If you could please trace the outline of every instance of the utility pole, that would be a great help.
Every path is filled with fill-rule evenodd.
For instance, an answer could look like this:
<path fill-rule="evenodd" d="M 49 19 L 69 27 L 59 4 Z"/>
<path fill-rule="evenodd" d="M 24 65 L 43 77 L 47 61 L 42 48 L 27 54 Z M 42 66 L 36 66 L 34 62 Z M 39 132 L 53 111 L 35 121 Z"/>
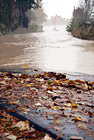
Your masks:
<path fill-rule="evenodd" d="M 55 16 L 54 18 L 54 31 L 55 29 Z"/>
<path fill-rule="evenodd" d="M 56 25 L 56 20 L 57 14 L 54 18 L 54 30 L 56 30 L 56 27 L 55 29 Z"/>

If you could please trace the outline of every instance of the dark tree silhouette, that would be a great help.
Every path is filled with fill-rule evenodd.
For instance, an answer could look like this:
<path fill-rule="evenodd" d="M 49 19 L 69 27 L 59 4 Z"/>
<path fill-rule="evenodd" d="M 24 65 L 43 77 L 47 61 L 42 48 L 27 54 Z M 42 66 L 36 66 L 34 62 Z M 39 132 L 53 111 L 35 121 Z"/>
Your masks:
<path fill-rule="evenodd" d="M 29 9 L 34 8 L 32 9 L 40 7 L 39 2 L 43 1 L 41 0 L 35 0 L 37 1 L 33 0 L 0 0 L 0 29 L 6 30 L 6 28 L 9 32 L 10 30 L 12 31 L 16 29 L 17 27 L 22 26 L 24 27 L 28 27 L 28 20 L 25 15 L 26 11 Z"/>

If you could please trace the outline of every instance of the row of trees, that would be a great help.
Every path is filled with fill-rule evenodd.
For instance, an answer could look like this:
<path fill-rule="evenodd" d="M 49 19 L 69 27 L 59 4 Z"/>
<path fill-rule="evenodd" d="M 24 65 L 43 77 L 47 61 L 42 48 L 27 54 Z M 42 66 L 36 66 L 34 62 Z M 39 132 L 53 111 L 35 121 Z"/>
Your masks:
<path fill-rule="evenodd" d="M 13 31 L 18 27 L 20 26 L 24 27 L 28 27 L 28 24 L 29 20 L 26 15 L 26 13 L 29 9 L 34 8 L 32 9 L 36 9 L 41 6 L 41 1 L 43 0 L 0 0 L 0 29 L 2 32 L 2 34 L 5 30 L 6 32 Z"/>
<path fill-rule="evenodd" d="M 67 29 L 67 31 L 72 32 L 75 27 L 78 27 L 84 25 L 89 25 L 94 24 L 94 0 L 80 0 L 79 7 L 76 9 L 74 8 L 72 21 L 68 24 Z"/>
<path fill-rule="evenodd" d="M 31 9 L 26 12 L 26 16 L 29 22 L 29 25 L 35 24 L 40 25 L 44 22 L 46 21 L 47 17 L 47 16 L 44 11 L 43 8 L 39 8 L 37 9 L 33 10 L 35 9 Z"/>

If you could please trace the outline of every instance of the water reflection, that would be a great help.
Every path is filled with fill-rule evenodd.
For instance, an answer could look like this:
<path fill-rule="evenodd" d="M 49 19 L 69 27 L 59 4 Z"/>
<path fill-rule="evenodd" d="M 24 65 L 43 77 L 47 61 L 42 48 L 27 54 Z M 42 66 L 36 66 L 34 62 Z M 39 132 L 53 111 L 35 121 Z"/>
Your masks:
<path fill-rule="evenodd" d="M 55 31 L 54 32 L 53 27 L 46 27 L 44 28 L 45 32 L 39 33 L 33 33 L 33 36 L 37 39 L 30 43 L 30 37 L 32 37 L 32 34 L 27 34 L 26 39 L 27 37 L 29 42 L 26 48 L 24 49 L 24 53 L 14 58 L 12 63 L 8 64 L 9 65 L 15 65 L 21 67 L 25 64 L 28 64 L 30 68 L 35 68 L 45 70 L 52 70 L 56 71 L 61 70 L 61 71 L 66 70 L 64 71 L 78 72 L 92 74 L 94 74 L 94 42 L 92 41 L 87 41 L 78 39 L 73 37 L 68 33 L 65 30 L 65 26 L 57 26 L 57 31 Z"/>
<path fill-rule="evenodd" d="M 80 72 L 85 73 L 94 74 L 94 43 L 91 41 L 87 41 L 74 38 L 69 34 L 66 32 L 64 26 L 58 26 L 58 31 L 54 31 L 52 27 L 46 27 L 44 33 L 38 33 L 32 34 L 38 38 L 37 42 L 34 47 L 30 46 L 25 52 L 26 58 L 24 59 L 29 59 L 29 64 L 31 67 L 35 67 L 44 70 L 55 70 L 53 71 L 61 70 L 65 70 L 74 72 Z M 34 49 L 35 51 L 33 52 L 33 47 Z"/>

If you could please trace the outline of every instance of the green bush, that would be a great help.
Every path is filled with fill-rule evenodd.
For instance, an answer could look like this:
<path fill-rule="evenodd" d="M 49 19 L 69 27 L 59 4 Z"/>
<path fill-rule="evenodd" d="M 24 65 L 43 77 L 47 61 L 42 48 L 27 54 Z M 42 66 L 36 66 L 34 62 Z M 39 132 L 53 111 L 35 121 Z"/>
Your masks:
<path fill-rule="evenodd" d="M 2 35 L 6 27 L 5 26 L 3 23 L 0 23 L 0 30 L 2 33 Z"/>
<path fill-rule="evenodd" d="M 39 26 L 37 24 L 33 23 L 31 26 L 31 31 L 34 32 L 38 32 L 39 30 Z"/>
<path fill-rule="evenodd" d="M 68 24 L 66 28 L 66 31 L 71 32 L 72 32 L 75 26 L 75 23 L 73 18 L 72 21 L 69 23 Z"/>

